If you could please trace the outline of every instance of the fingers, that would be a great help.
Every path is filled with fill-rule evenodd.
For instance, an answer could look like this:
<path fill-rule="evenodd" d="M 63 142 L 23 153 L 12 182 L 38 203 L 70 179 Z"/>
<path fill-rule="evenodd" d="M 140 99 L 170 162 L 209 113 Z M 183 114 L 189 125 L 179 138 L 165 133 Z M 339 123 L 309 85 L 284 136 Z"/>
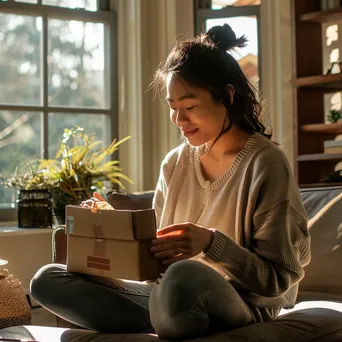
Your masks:
<path fill-rule="evenodd" d="M 173 235 L 182 234 L 182 232 L 186 231 L 190 226 L 191 228 L 191 223 L 180 223 L 182 224 L 177 224 L 166 227 L 161 229 L 157 232 L 157 236 L 163 236 L 167 234 L 168 235 Z"/>
<path fill-rule="evenodd" d="M 95 192 L 93 194 L 93 198 L 95 198 L 97 200 L 102 201 L 106 201 L 99 193 Z"/>
<path fill-rule="evenodd" d="M 178 241 L 160 244 L 151 247 L 151 252 L 154 253 L 154 257 L 157 259 L 161 259 L 164 264 L 168 263 L 173 260 L 177 257 L 184 256 L 187 258 L 191 255 L 191 245 L 189 241 L 181 240 L 183 241 Z"/>
<path fill-rule="evenodd" d="M 176 235 L 167 235 L 163 237 L 158 237 L 157 239 L 153 239 L 151 242 L 153 246 L 157 245 L 179 241 L 184 241 L 184 240 L 188 241 L 189 239 L 187 234 L 178 234 Z"/>
<path fill-rule="evenodd" d="M 152 247 L 150 249 L 152 253 L 156 253 L 156 255 L 160 252 L 171 250 L 174 250 L 180 248 L 184 249 L 188 249 L 190 247 L 190 243 L 187 241 L 183 241 L 185 240 L 182 241 L 170 242 L 156 245 Z M 181 253 L 181 251 L 179 251 L 175 253 Z"/>
<path fill-rule="evenodd" d="M 97 202 L 92 199 L 88 199 L 88 200 L 82 202 L 81 205 L 83 207 L 95 208 L 97 207 L 96 203 Z"/>
<path fill-rule="evenodd" d="M 102 198 L 103 197 L 96 192 L 93 193 L 94 197 L 90 197 L 92 198 L 87 200 L 81 203 L 81 206 L 86 207 L 96 208 L 97 207 L 96 202 L 106 201 Z"/>

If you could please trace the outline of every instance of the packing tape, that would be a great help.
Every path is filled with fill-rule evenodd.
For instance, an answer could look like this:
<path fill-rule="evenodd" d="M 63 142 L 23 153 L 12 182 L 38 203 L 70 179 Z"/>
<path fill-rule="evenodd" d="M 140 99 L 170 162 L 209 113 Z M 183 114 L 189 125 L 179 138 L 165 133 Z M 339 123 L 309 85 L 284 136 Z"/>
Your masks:
<path fill-rule="evenodd" d="M 105 271 L 110 271 L 110 259 L 107 258 L 107 241 L 100 221 L 94 224 L 92 226 L 93 233 L 95 237 L 93 252 L 93 256 L 87 256 L 87 267 L 95 268 L 99 270 L 101 274 L 101 276 L 105 276 Z M 100 216 L 101 211 L 96 213 Z"/>

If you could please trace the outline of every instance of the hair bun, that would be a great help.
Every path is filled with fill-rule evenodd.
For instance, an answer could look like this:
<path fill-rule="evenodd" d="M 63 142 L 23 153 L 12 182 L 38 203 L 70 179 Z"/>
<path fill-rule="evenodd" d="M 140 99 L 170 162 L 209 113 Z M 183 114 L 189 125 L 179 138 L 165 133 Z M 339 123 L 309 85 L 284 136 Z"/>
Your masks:
<path fill-rule="evenodd" d="M 207 36 L 219 47 L 226 51 L 232 50 L 236 48 L 242 48 L 246 46 L 247 40 L 245 36 L 244 35 L 239 38 L 237 38 L 235 33 L 232 29 L 231 26 L 225 23 L 223 26 L 215 26 L 210 29 L 207 33 Z"/>

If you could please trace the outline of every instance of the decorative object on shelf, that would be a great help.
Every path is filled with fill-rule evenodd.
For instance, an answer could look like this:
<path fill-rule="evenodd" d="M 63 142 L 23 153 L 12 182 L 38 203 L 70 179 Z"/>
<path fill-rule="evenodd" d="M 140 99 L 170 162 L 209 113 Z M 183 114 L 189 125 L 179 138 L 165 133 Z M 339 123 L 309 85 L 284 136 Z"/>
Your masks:
<path fill-rule="evenodd" d="M 335 74 L 341 73 L 342 71 L 342 64 L 339 59 L 336 61 L 331 63 L 330 67 L 327 72 L 326 75 Z"/>
<path fill-rule="evenodd" d="M 342 140 L 326 140 L 328 141 L 324 141 L 324 153 L 329 154 L 342 154 Z"/>
<path fill-rule="evenodd" d="M 326 10 L 340 7 L 341 5 L 341 1 L 339 0 L 321 0 L 321 10 Z"/>
<path fill-rule="evenodd" d="M 328 120 L 332 123 L 337 123 L 341 121 L 342 121 L 342 114 L 341 110 L 337 110 L 334 109 L 330 110 L 330 115 L 328 116 Z"/>
<path fill-rule="evenodd" d="M 25 291 L 22 286 L 21 282 L 17 279 L 6 269 L 0 266 L 0 298 L 1 298 L 0 305 L 0 329 L 12 326 L 29 325 L 31 324 L 31 308 L 27 299 Z M 0 265 L 2 264 L 0 259 Z"/>
<path fill-rule="evenodd" d="M 327 175 L 323 177 L 322 177 L 321 181 L 323 182 L 330 183 L 337 183 L 342 182 L 342 169 L 335 171 L 330 173 Z"/>
<path fill-rule="evenodd" d="M 58 179 L 58 187 L 52 190 L 54 219 L 56 224 L 65 224 L 65 206 L 69 204 L 80 204 L 81 201 L 91 197 L 94 190 L 103 192 L 107 183 L 111 186 L 116 185 L 123 189 L 125 189 L 121 179 L 131 183 L 133 182 L 126 176 L 120 172 L 119 161 L 115 160 L 108 160 L 119 148 L 121 144 L 131 138 L 131 135 L 119 141 L 113 140 L 107 147 L 99 148 L 103 141 L 95 141 L 95 135 L 85 133 L 83 128 L 76 126 L 71 129 L 65 129 L 63 135 L 59 150 L 56 155 L 56 159 L 42 160 L 40 165 L 47 171 L 47 175 L 54 179 Z"/>

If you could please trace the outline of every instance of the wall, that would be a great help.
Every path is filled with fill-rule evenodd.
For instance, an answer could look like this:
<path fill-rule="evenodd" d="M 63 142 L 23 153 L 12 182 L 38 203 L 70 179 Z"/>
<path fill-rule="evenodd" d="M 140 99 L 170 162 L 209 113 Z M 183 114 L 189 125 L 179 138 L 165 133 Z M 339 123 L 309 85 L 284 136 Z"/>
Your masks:
<path fill-rule="evenodd" d="M 16 229 L 12 232 L 3 232 L 3 226 L 0 230 L 0 257 L 9 261 L 8 270 L 16 276 L 22 283 L 27 293 L 29 289 L 29 284 L 31 279 L 38 269 L 47 264 L 51 263 L 52 259 L 51 229 L 43 229 L 25 230 L 27 229 L 20 230 Z"/>
<path fill-rule="evenodd" d="M 292 85 L 293 73 L 292 27 L 291 0 L 261 0 L 261 36 L 262 70 L 262 80 L 263 96 L 267 103 L 266 111 L 268 115 L 272 120 L 275 140 L 279 142 L 289 160 L 291 167 L 294 168 L 294 132 L 293 113 L 294 109 L 293 104 L 293 89 Z"/>

